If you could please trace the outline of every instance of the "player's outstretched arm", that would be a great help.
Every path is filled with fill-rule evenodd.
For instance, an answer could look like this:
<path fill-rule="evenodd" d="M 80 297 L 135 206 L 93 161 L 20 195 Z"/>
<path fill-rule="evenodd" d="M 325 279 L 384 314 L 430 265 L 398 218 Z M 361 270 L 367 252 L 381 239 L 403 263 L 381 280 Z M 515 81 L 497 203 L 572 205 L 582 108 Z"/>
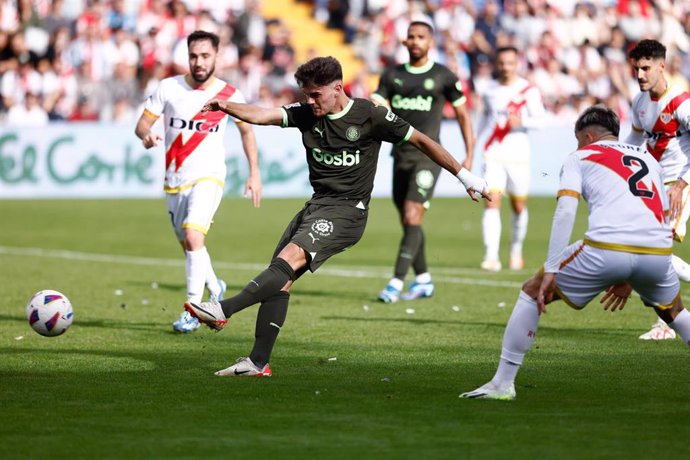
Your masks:
<path fill-rule="evenodd" d="M 469 195 L 474 201 L 478 201 L 479 196 L 489 200 L 488 189 L 487 183 L 484 179 L 474 175 L 468 170 L 462 167 L 460 163 L 443 147 L 424 134 L 415 129 L 408 142 L 417 148 L 439 165 L 460 179 L 461 183 L 465 186 Z"/>
<path fill-rule="evenodd" d="M 249 170 L 249 176 L 245 184 L 244 195 L 245 198 L 251 194 L 253 205 L 256 208 L 260 207 L 261 196 L 262 192 L 262 185 L 259 166 L 257 145 L 255 135 L 251 125 L 243 122 L 238 122 L 237 126 L 240 132 L 244 152 L 248 162 Z"/>
<path fill-rule="evenodd" d="M 249 123 L 260 125 L 281 125 L 283 121 L 283 111 L 279 108 L 266 108 L 251 104 L 238 103 L 213 99 L 204 105 L 201 111 L 222 111 L 236 118 Z"/>

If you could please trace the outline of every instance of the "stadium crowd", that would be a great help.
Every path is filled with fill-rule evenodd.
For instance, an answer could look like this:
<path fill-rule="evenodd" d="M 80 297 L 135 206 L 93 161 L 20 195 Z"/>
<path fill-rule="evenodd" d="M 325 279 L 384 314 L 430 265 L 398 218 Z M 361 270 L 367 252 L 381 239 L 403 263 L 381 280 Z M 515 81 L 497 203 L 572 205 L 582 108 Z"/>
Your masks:
<path fill-rule="evenodd" d="M 211 30 L 221 36 L 221 50 L 215 74 L 238 87 L 250 102 L 273 107 L 299 98 L 293 76 L 297 64 L 290 31 L 279 19 L 261 17 L 261 0 L 0 0 L 0 121 L 15 125 L 40 125 L 52 120 L 92 120 L 133 124 L 144 99 L 163 77 L 188 71 L 185 36 L 197 29 Z M 407 51 L 401 44 L 411 17 L 424 13 L 434 20 L 437 46 L 433 58 L 453 69 L 464 83 L 473 113 L 481 109 L 472 94 L 492 79 L 494 50 L 512 44 L 522 51 L 522 73 L 540 88 L 547 108 L 556 118 L 571 121 L 585 107 L 602 100 L 627 119 L 629 103 L 638 87 L 630 72 L 626 53 L 630 46 L 642 38 L 656 38 L 668 47 L 667 77 L 687 88 L 690 69 L 690 2 L 665 0 L 421 0 L 302 0 L 312 3 L 314 18 L 329 28 L 342 29 L 344 38 L 364 61 L 366 70 L 346 87 L 355 96 L 368 98 L 373 77 L 387 65 L 407 61 Z"/>

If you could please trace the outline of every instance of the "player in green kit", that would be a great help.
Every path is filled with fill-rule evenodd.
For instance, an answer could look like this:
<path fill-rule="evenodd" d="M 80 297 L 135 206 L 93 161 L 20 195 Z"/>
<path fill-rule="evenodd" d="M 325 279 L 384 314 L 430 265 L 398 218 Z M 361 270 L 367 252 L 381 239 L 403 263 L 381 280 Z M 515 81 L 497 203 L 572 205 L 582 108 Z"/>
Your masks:
<path fill-rule="evenodd" d="M 342 71 L 339 61 L 331 57 L 317 57 L 298 67 L 295 77 L 305 96 L 305 101 L 277 108 L 265 108 L 253 105 L 214 100 L 207 104 L 205 110 L 224 112 L 249 123 L 297 128 L 301 131 L 309 170 L 309 176 L 314 192 L 311 198 L 288 225 L 275 250 L 269 267 L 256 276 L 235 296 L 218 302 L 214 300 L 200 304 L 186 303 L 185 310 L 213 329 L 221 330 L 232 315 L 256 303 L 260 303 L 257 315 L 254 346 L 248 357 L 239 359 L 232 365 L 217 372 L 217 376 L 271 376 L 269 361 L 275 341 L 287 315 L 290 286 L 306 271 L 314 271 L 330 257 L 356 244 L 364 232 L 381 142 L 411 143 L 447 170 L 458 177 L 473 199 L 486 195 L 486 182 L 465 169 L 441 146 L 384 107 L 376 106 L 366 99 L 350 99 L 343 90 Z"/>
<path fill-rule="evenodd" d="M 413 19 L 409 27 L 405 43 L 410 57 L 409 63 L 389 68 L 382 74 L 378 88 L 371 97 L 375 103 L 390 105 L 391 111 L 411 124 L 415 129 L 424 133 L 438 143 L 445 102 L 451 102 L 464 140 L 466 156 L 462 166 L 468 170 L 472 167 L 474 140 L 471 120 L 465 105 L 466 99 L 456 75 L 446 67 L 430 59 L 429 52 L 433 45 L 433 31 L 430 18 L 421 17 Z M 403 232 L 394 269 L 394 276 L 379 294 L 378 299 L 386 303 L 393 303 L 402 298 L 406 300 L 433 296 L 434 288 L 427 266 L 422 222 L 431 200 L 441 167 L 410 143 L 406 143 L 393 147 L 393 200 L 399 214 Z M 406 293 L 401 295 L 405 277 L 412 265 L 416 276 Z"/>

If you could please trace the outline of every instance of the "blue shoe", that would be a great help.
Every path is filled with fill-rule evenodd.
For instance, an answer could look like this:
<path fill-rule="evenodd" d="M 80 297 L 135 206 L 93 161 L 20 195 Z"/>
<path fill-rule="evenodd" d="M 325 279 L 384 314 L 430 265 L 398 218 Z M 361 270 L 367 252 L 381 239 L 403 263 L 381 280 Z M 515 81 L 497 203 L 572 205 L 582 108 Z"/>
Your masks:
<path fill-rule="evenodd" d="M 378 300 L 387 303 L 394 303 L 399 300 L 401 291 L 393 287 L 390 283 L 378 294 Z"/>
<path fill-rule="evenodd" d="M 175 331 L 183 333 L 187 333 L 192 332 L 200 327 L 200 323 L 198 319 L 194 317 L 186 311 L 181 314 L 179 319 L 174 322 L 172 326 Z"/>
<path fill-rule="evenodd" d="M 412 282 L 409 287 L 409 291 L 400 297 L 404 300 L 412 300 L 420 298 L 427 298 L 433 296 L 435 288 L 432 282 L 422 283 Z"/>
<path fill-rule="evenodd" d="M 218 296 L 209 295 L 209 301 L 214 302 L 219 302 L 224 299 L 225 294 L 227 289 L 227 285 L 225 281 L 218 279 L 218 284 L 220 288 L 220 292 L 219 292 Z"/>

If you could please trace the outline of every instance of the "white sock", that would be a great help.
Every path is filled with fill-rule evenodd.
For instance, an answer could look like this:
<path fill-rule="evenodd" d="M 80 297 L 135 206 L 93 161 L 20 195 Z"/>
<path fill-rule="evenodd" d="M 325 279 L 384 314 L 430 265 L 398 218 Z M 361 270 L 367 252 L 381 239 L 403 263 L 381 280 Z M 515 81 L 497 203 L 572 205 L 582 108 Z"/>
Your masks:
<path fill-rule="evenodd" d="M 690 347 L 690 313 L 687 309 L 683 309 L 669 325 L 669 326 L 679 334 L 685 343 L 686 345 Z"/>
<path fill-rule="evenodd" d="M 403 288 L 404 284 L 403 280 L 397 278 L 393 278 L 387 283 L 400 292 Z"/>
<path fill-rule="evenodd" d="M 219 281 L 212 266 L 212 265 L 209 253 L 208 265 L 205 282 L 206 287 L 208 290 L 210 295 L 217 297 L 220 295 L 220 288 Z"/>
<path fill-rule="evenodd" d="M 501 224 L 500 209 L 494 208 L 486 208 L 483 213 L 482 224 L 483 239 L 485 247 L 485 259 L 498 260 L 501 232 Z"/>
<path fill-rule="evenodd" d="M 513 384 L 518 371 L 525 355 L 530 349 L 535 339 L 539 318 L 536 300 L 531 297 L 521 290 L 518 298 L 504 332 L 501 356 L 498 368 L 492 382 L 498 387 L 505 387 Z"/>
<path fill-rule="evenodd" d="M 690 264 L 684 261 L 677 256 L 672 254 L 672 264 L 674 269 L 678 275 L 679 279 L 684 282 L 690 282 Z"/>
<path fill-rule="evenodd" d="M 518 214 L 513 213 L 511 220 L 512 226 L 510 254 L 516 257 L 522 257 L 522 250 L 527 231 L 529 217 L 527 208 L 524 208 L 522 212 Z"/>
<path fill-rule="evenodd" d="M 431 281 L 431 276 L 429 272 L 424 272 L 426 273 L 417 274 L 415 278 L 415 282 L 423 284 L 432 282 Z"/>
<path fill-rule="evenodd" d="M 187 300 L 193 303 L 200 304 L 202 299 L 208 270 L 210 263 L 210 257 L 205 247 L 195 251 L 185 251 L 185 263 L 187 282 Z"/>

